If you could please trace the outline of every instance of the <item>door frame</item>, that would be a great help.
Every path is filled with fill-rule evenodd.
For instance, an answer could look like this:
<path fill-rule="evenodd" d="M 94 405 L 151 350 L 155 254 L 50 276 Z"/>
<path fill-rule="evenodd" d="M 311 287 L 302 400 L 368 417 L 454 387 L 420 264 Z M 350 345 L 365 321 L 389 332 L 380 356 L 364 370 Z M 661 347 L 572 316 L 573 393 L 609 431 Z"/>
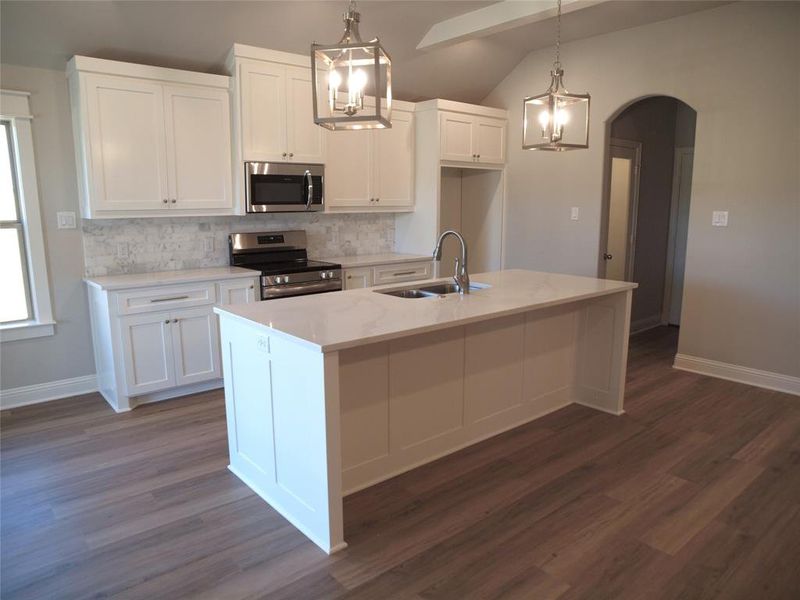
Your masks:
<path fill-rule="evenodd" d="M 607 270 L 607 262 L 603 256 L 607 251 L 608 245 L 608 231 L 610 211 L 610 205 L 612 150 L 614 146 L 632 149 L 635 153 L 633 180 L 633 192 L 629 208 L 628 237 L 628 245 L 625 269 L 625 276 L 628 281 L 632 280 L 633 272 L 637 226 L 640 185 L 642 150 L 642 143 L 637 141 L 610 137 L 606 149 L 606 158 L 604 168 L 604 183 L 602 205 L 602 213 L 600 239 L 600 247 L 598 255 L 598 277 L 605 278 Z"/>
<path fill-rule="evenodd" d="M 665 272 L 664 295 L 662 302 L 661 322 L 663 326 L 669 323 L 669 315 L 671 311 L 671 305 L 677 230 L 677 222 L 680 194 L 680 187 L 682 172 L 680 166 L 688 155 L 693 163 L 694 159 L 694 147 L 688 146 L 682 146 L 674 148 L 673 170 L 668 237 L 667 255 Z M 690 190 L 689 202 L 691 203 L 691 192 Z"/>

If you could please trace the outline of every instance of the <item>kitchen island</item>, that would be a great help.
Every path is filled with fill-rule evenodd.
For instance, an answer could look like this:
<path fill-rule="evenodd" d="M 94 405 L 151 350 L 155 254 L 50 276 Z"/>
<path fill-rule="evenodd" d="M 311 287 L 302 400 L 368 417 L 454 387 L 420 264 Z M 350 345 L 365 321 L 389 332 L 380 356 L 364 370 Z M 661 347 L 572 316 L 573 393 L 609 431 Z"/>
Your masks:
<path fill-rule="evenodd" d="M 220 318 L 231 471 L 328 553 L 344 548 L 342 497 L 575 402 L 617 415 L 622 414 L 632 291 L 637 284 L 514 269 L 473 275 L 472 284 L 487 286 L 468 294 L 405 298 L 379 293 L 396 287 L 355 290 L 215 308 Z"/>

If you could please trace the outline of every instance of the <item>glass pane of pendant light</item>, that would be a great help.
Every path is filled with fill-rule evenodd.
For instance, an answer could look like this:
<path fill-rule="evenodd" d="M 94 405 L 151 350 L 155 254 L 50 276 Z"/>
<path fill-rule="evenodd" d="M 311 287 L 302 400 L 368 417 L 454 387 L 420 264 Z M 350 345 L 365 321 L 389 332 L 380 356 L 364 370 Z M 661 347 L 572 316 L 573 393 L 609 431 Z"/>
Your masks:
<path fill-rule="evenodd" d="M 564 71 L 560 62 L 560 44 L 561 0 L 558 0 L 558 28 L 555 63 L 551 72 L 551 82 L 549 88 L 542 94 L 525 98 L 523 104 L 523 134 L 522 149 L 560 151 L 588 148 L 590 94 L 575 94 L 568 92 L 563 83 Z"/>
<path fill-rule="evenodd" d="M 355 9 L 355 3 L 351 1 L 344 16 L 345 32 L 339 43 L 331 45 L 312 44 L 311 54 L 314 118 L 315 123 L 332 130 L 348 129 L 391 128 L 391 59 L 377 38 L 365 43 L 361 40 L 358 29 L 360 15 Z"/>

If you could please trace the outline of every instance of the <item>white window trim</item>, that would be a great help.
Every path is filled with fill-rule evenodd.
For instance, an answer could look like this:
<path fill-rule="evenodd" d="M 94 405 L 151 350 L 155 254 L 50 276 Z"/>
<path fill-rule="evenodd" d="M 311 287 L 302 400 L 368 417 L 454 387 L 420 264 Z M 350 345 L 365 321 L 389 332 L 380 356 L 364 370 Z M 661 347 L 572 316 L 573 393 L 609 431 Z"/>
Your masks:
<path fill-rule="evenodd" d="M 41 216 L 31 124 L 33 117 L 30 110 L 29 93 L 20 91 L 0 90 L 0 118 L 11 122 L 14 135 L 16 166 L 19 179 L 20 208 L 24 225 L 27 264 L 29 269 L 30 298 L 34 317 L 27 321 L 0 325 L 0 342 L 48 336 L 55 333 L 55 322 L 53 318 Z"/>

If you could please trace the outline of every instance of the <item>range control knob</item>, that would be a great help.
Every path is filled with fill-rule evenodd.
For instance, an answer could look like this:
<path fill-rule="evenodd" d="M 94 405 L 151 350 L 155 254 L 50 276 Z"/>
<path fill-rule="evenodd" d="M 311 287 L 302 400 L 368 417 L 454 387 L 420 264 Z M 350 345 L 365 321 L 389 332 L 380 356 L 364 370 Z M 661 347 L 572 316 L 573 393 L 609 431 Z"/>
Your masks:
<path fill-rule="evenodd" d="M 327 279 L 329 275 L 329 273 L 325 271 L 321 271 L 320 274 L 321 279 Z"/>
<path fill-rule="evenodd" d="M 290 281 L 290 279 L 288 275 L 287 275 L 283 277 L 283 283 L 289 283 Z"/>
<path fill-rule="evenodd" d="M 335 275 L 333 271 L 329 271 L 328 274 L 329 278 L 334 278 Z"/>
<path fill-rule="evenodd" d="M 280 276 L 276 276 L 275 278 L 275 282 L 276 284 L 280 284 L 283 282 L 283 278 Z"/>

